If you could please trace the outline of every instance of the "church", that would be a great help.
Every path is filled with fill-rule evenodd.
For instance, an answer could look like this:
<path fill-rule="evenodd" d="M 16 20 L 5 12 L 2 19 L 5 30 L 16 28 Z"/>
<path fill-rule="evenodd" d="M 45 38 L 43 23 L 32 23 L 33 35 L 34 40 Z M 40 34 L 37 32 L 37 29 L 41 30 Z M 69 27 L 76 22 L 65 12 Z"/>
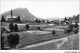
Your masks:
<path fill-rule="evenodd" d="M 18 16 L 14 16 L 12 10 L 10 12 L 11 15 L 6 16 L 6 21 L 11 21 L 9 22 L 14 21 L 12 22 L 18 21 Z M 20 18 L 20 17 L 19 16 L 19 18 Z"/>
<path fill-rule="evenodd" d="M 17 21 L 18 16 L 12 16 L 8 15 L 6 18 L 6 21 Z M 11 17 L 12 17 L 12 18 L 11 19 Z"/>

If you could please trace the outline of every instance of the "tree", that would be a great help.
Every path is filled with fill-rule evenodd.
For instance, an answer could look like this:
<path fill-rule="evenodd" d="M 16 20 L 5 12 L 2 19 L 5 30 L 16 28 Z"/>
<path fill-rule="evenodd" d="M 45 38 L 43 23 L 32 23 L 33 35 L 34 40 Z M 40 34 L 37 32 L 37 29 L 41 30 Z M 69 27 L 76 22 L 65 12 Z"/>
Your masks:
<path fill-rule="evenodd" d="M 75 23 L 74 27 L 77 28 L 79 27 L 78 23 Z"/>
<path fill-rule="evenodd" d="M 20 16 L 18 16 L 17 21 L 19 21 L 20 23 L 21 19 L 20 21 Z"/>
<path fill-rule="evenodd" d="M 1 22 L 5 22 L 7 20 L 5 20 L 3 15 L 2 14 Z"/>
<path fill-rule="evenodd" d="M 79 29 L 77 28 L 73 28 L 74 35 L 75 33 L 76 35 L 79 31 Z"/>
<path fill-rule="evenodd" d="M 76 35 L 79 31 L 79 27 L 78 23 L 75 23 L 74 28 L 73 26 L 73 31 Z"/>
<path fill-rule="evenodd" d="M 16 31 L 18 31 L 18 25 L 16 23 L 14 26 L 14 31 L 18 32 Z"/>
<path fill-rule="evenodd" d="M 73 31 L 70 29 L 65 29 L 64 32 L 65 34 L 69 34 Z"/>
<path fill-rule="evenodd" d="M 37 19 L 36 18 L 35 23 L 40 23 L 41 21 Z"/>
<path fill-rule="evenodd" d="M 8 31 L 3 27 L 1 27 L 1 33 L 7 32 L 8 34 Z"/>
<path fill-rule="evenodd" d="M 26 19 L 25 22 L 28 22 Z"/>
<path fill-rule="evenodd" d="M 70 34 L 73 30 L 74 25 L 73 24 L 69 24 L 68 27 L 68 29 L 64 29 L 64 33 L 66 33 Z"/>
<path fill-rule="evenodd" d="M 29 25 L 27 23 L 25 27 L 28 31 L 29 29 Z"/>
<path fill-rule="evenodd" d="M 55 35 L 55 30 L 54 31 L 53 29 L 52 34 Z"/>
<path fill-rule="evenodd" d="M 12 32 L 14 29 L 13 23 L 11 23 L 9 24 L 9 28 Z"/>
<path fill-rule="evenodd" d="M 4 50 L 4 38 L 1 33 L 1 50 Z"/>
<path fill-rule="evenodd" d="M 67 18 L 65 17 L 64 21 L 67 21 Z"/>
<path fill-rule="evenodd" d="M 10 34 L 7 38 L 8 43 L 11 48 L 17 47 L 16 46 L 19 42 L 19 35 L 17 34 Z"/>
<path fill-rule="evenodd" d="M 72 32 L 74 25 L 73 24 L 69 24 L 68 26 L 68 30 L 71 30 Z"/>
<path fill-rule="evenodd" d="M 78 20 L 79 18 L 79 14 L 75 17 L 77 17 Z"/>

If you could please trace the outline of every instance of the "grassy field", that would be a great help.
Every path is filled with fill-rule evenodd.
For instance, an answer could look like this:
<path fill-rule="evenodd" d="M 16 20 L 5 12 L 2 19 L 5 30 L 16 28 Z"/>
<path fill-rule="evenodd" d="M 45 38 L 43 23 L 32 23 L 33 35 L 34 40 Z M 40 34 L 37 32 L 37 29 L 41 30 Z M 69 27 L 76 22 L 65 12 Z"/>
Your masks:
<path fill-rule="evenodd" d="M 21 47 L 32 44 L 45 41 L 53 39 L 57 39 L 62 38 L 68 36 L 64 34 L 64 31 L 60 31 L 56 30 L 56 34 L 57 36 L 52 35 L 51 33 L 47 34 L 41 34 L 37 35 L 33 34 L 25 33 L 25 31 L 21 32 L 17 32 L 19 33 L 21 38 L 20 39 L 20 43 L 16 46 Z M 51 32 L 51 31 L 52 30 L 48 31 Z M 33 28 L 34 28 L 34 27 L 33 26 Z M 36 28 L 36 27 L 35 26 L 35 28 Z M 20 29 L 21 29 L 21 28 L 20 27 Z M 22 29 L 23 29 L 23 28 L 22 27 Z M 54 30 L 54 29 L 53 28 L 53 30 Z M 43 33 L 44 33 L 44 32 L 43 31 Z"/>
<path fill-rule="evenodd" d="M 63 50 L 79 50 L 79 32 L 78 34 L 74 34 L 68 37 L 68 40 L 58 49 Z"/>
<path fill-rule="evenodd" d="M 45 41 L 53 39 L 57 39 L 62 38 L 68 36 L 66 35 L 65 35 L 63 31 L 56 31 L 56 35 L 59 35 L 57 36 L 50 34 L 52 33 L 42 34 L 36 34 L 38 35 L 27 33 L 29 32 L 23 31 L 24 32 L 20 31 L 22 32 L 12 32 L 14 33 L 18 33 L 20 37 L 20 43 L 16 46 L 19 47 L 24 47 L 24 46 L 36 43 Z M 43 33 L 45 32 L 44 30 Z M 50 32 L 49 30 L 48 32 Z M 38 31 L 38 33 L 39 33 L 39 32 Z"/>
<path fill-rule="evenodd" d="M 63 29 L 61 30 L 68 28 L 65 26 L 61 26 L 61 27 L 53 25 L 54 26 L 49 26 L 49 24 L 39 24 L 41 25 L 37 24 L 33 24 L 35 25 L 30 25 L 30 29 L 29 30 L 26 30 L 24 25 L 20 25 L 18 26 L 19 28 L 19 32 L 13 32 L 11 33 L 15 33 L 19 34 L 20 38 L 20 41 L 18 45 L 16 46 L 20 48 L 22 47 L 26 47 L 24 46 L 28 45 L 40 42 L 47 41 L 53 39 L 57 39 L 62 38 L 67 36 L 69 35 L 65 35 L 64 32 L 65 31 L 56 30 L 59 29 Z M 40 28 L 44 30 L 43 31 L 43 33 L 46 31 L 47 31 L 47 30 L 45 30 L 44 29 L 48 29 L 52 29 L 53 30 L 48 30 L 48 31 L 48 32 L 51 32 L 49 33 L 44 34 L 36 34 L 38 35 L 34 34 L 31 34 L 27 32 L 27 31 L 31 30 L 29 31 L 33 30 L 31 31 L 36 30 L 38 30 L 35 28 L 40 27 L 42 27 Z M 2 26 L 3 27 L 4 27 L 9 30 L 8 26 L 9 28 L 8 24 L 8 23 Z M 56 31 L 56 34 L 54 35 L 52 35 L 51 31 L 54 30 Z M 38 31 L 37 33 L 39 33 Z"/>
<path fill-rule="evenodd" d="M 79 32 L 78 34 L 74 34 L 70 36 L 66 37 L 68 39 L 65 39 L 57 41 L 47 44 L 40 45 L 40 42 L 37 47 L 36 45 L 38 44 L 27 46 L 20 49 L 23 50 L 79 50 Z M 47 40 L 46 42 L 48 42 Z M 44 43 L 43 41 L 42 43 Z M 59 44 L 59 48 L 58 46 Z M 57 38 L 57 40 L 58 40 L 58 39 Z M 64 42 L 64 40 L 65 40 L 65 41 Z"/>
<path fill-rule="evenodd" d="M 52 43 L 39 46 L 30 48 L 26 48 L 23 50 L 56 50 L 57 48 L 57 44 L 59 44 L 63 41 L 56 41 L 58 42 L 54 42 Z"/>

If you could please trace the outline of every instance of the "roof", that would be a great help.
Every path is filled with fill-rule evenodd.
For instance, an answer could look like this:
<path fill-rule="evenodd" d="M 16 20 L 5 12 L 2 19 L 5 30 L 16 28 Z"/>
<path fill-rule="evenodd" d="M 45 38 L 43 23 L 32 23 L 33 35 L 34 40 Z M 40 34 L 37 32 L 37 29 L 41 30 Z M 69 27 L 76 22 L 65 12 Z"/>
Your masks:
<path fill-rule="evenodd" d="M 17 18 L 19 16 L 12 16 L 13 18 Z M 9 16 L 5 17 L 7 18 L 11 18 L 10 14 Z"/>

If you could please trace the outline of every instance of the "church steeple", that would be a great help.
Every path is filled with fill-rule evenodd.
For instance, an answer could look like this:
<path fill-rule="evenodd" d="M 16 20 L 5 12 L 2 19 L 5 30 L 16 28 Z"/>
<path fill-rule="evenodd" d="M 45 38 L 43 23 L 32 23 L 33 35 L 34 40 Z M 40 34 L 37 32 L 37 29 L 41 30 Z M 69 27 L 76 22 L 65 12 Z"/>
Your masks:
<path fill-rule="evenodd" d="M 10 14 L 11 12 L 11 20 L 12 22 L 13 15 L 12 8 Z"/>

